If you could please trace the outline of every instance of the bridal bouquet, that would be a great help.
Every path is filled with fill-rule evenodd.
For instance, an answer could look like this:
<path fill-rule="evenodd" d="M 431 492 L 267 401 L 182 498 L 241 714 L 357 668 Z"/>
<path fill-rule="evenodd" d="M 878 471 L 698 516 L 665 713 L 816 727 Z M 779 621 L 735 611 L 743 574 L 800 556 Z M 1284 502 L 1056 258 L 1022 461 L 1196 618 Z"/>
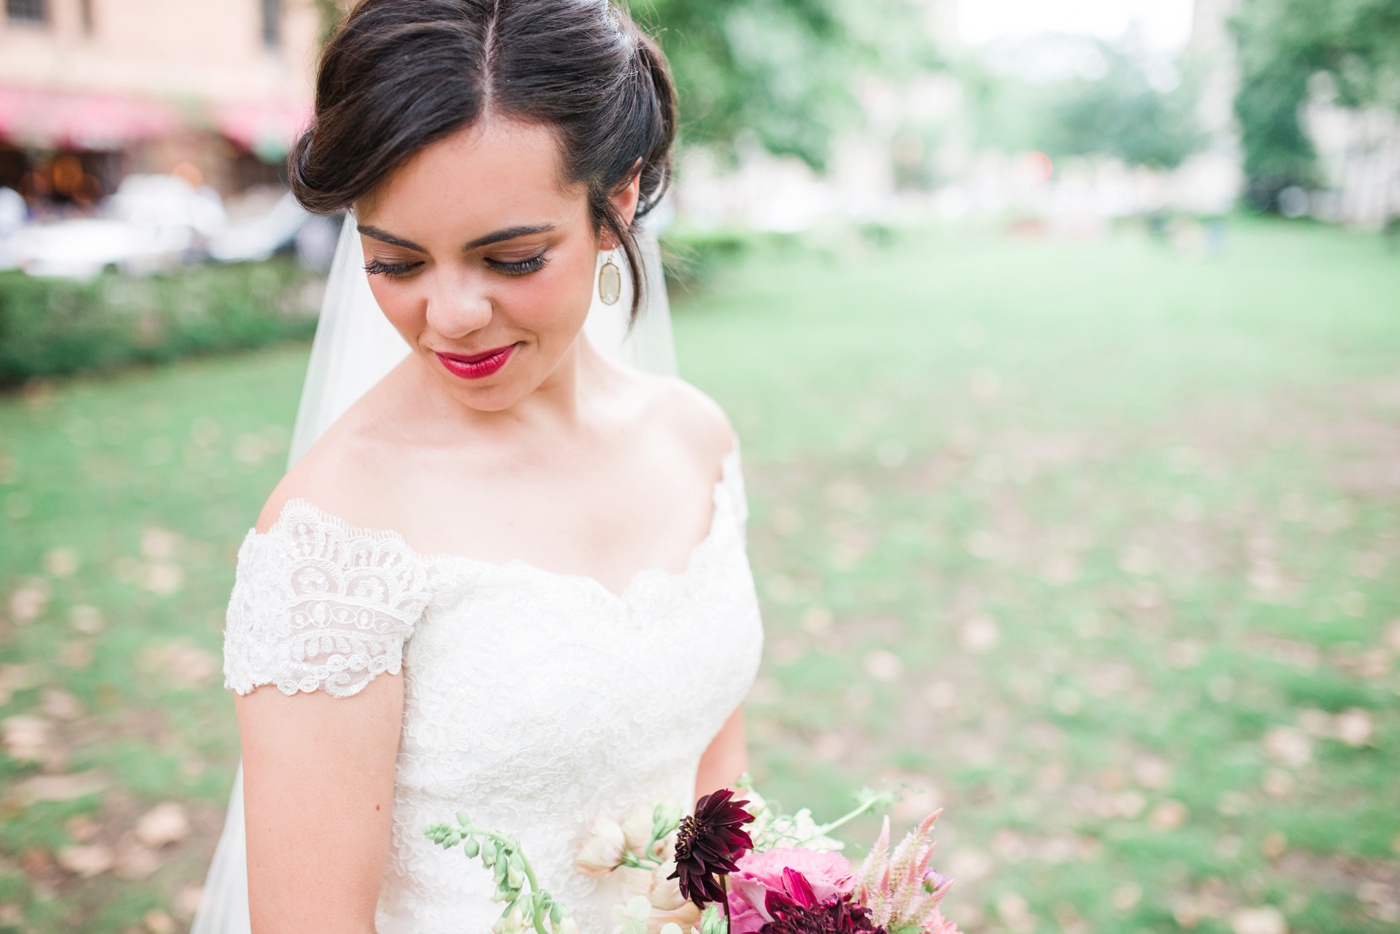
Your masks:
<path fill-rule="evenodd" d="M 598 878 L 620 873 L 622 891 L 636 893 L 613 910 L 616 934 L 958 934 L 956 926 L 941 915 L 939 905 L 951 882 L 929 866 L 935 811 L 891 850 L 889 817 L 866 858 L 856 866 L 839 852 L 843 845 L 829 836 L 833 830 L 888 800 L 888 795 L 865 792 L 857 808 L 833 822 L 819 826 L 806 808 L 792 815 L 779 814 L 744 782 L 739 801 L 728 788 L 703 797 L 688 817 L 662 806 L 636 811 L 620 822 L 606 815 L 596 818 L 574 865 L 578 871 Z M 496 899 L 506 905 L 493 930 L 498 934 L 578 934 L 579 928 L 560 903 L 539 886 L 528 860 L 514 839 L 472 824 L 467 814 L 459 812 L 456 825 L 444 823 L 427 828 L 427 836 L 446 848 L 460 845 L 495 875 Z"/>

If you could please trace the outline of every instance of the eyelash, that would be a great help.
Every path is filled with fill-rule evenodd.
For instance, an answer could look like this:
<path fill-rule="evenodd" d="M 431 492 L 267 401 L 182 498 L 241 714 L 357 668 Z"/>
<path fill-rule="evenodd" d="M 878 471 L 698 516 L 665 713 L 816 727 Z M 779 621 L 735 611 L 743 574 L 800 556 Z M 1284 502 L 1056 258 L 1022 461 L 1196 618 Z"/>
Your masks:
<path fill-rule="evenodd" d="M 543 268 L 548 262 L 545 252 L 541 252 L 535 256 L 518 262 L 502 262 L 489 259 L 485 261 L 494 269 L 506 275 L 517 276 L 535 272 Z M 405 278 L 421 265 L 420 263 L 390 264 L 376 259 L 372 259 L 365 264 L 365 270 L 368 275 L 382 275 L 392 279 Z"/>
<path fill-rule="evenodd" d="M 388 264 L 376 259 L 372 259 L 365 264 L 365 270 L 368 275 L 381 275 L 391 278 L 404 278 L 413 271 L 419 264 L 414 263 L 406 264 Z"/>
<path fill-rule="evenodd" d="M 544 267 L 548 261 L 545 253 L 543 251 L 533 257 L 517 262 L 502 262 L 487 259 L 487 263 L 502 273 L 509 275 L 522 275 L 538 271 Z"/>

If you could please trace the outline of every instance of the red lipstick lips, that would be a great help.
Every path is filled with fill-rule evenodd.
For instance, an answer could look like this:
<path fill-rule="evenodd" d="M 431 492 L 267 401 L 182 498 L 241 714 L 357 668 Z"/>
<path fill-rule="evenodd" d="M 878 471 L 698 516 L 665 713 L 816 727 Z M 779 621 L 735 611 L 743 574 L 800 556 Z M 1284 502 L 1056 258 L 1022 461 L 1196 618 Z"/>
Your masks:
<path fill-rule="evenodd" d="M 496 373 L 508 362 L 517 346 L 513 344 L 475 355 L 467 356 L 448 354 L 436 352 L 437 357 L 445 368 L 454 375 L 466 379 L 483 379 Z"/>

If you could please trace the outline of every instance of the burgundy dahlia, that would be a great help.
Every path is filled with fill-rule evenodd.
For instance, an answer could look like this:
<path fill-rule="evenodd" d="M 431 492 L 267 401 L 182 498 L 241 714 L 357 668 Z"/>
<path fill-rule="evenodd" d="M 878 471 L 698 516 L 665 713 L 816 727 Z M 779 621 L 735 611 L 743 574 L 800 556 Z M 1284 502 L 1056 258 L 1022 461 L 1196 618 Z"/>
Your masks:
<path fill-rule="evenodd" d="M 700 798 L 693 813 L 682 820 L 678 832 L 675 857 L 676 869 L 668 878 L 679 879 L 680 894 L 702 909 L 710 902 L 726 903 L 727 895 L 717 876 L 735 871 L 735 861 L 753 847 L 752 839 L 741 826 L 753 820 L 753 816 L 743 808 L 748 800 L 730 801 L 733 792 L 727 788 Z"/>
<path fill-rule="evenodd" d="M 849 895 L 841 895 L 828 902 L 820 902 L 804 876 L 792 869 L 784 869 L 784 887 L 789 894 L 771 890 L 767 893 L 765 908 L 772 919 L 759 930 L 759 934 L 886 934 L 885 930 L 872 923 L 869 909 L 853 903 Z"/>

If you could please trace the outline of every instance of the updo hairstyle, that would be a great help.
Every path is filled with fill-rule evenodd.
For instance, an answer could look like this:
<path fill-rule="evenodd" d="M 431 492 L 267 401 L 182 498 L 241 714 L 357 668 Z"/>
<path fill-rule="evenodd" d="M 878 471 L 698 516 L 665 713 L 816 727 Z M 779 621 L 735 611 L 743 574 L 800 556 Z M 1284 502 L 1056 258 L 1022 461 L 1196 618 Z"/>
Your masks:
<path fill-rule="evenodd" d="M 636 237 L 637 223 L 659 202 L 669 183 L 676 124 L 676 94 L 663 53 L 611 0 L 362 0 L 345 19 L 324 50 L 317 81 L 314 124 L 301 135 L 289 154 L 290 187 L 299 202 L 313 214 L 336 214 L 370 193 L 415 153 L 490 113 L 552 128 L 557 136 L 565 183 L 586 185 L 590 218 L 596 232 L 609 231 L 621 244 L 635 284 L 631 315 L 638 313 L 643 279 Z M 640 171 L 640 198 L 633 224 L 628 225 L 608 200 Z"/>

